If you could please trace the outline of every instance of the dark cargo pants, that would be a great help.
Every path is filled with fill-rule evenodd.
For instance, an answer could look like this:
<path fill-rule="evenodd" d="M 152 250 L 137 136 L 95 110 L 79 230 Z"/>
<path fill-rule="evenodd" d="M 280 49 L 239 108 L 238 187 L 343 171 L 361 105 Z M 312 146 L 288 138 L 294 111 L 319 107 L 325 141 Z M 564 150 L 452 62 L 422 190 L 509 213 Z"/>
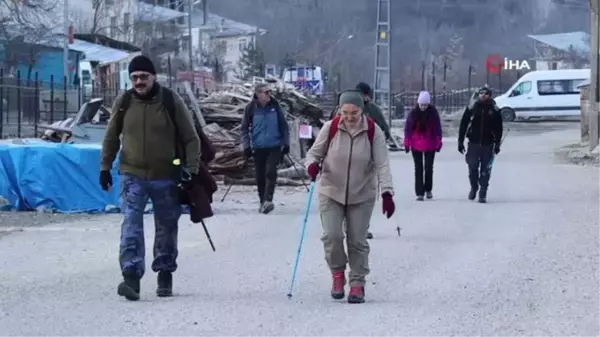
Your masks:
<path fill-rule="evenodd" d="M 487 191 L 491 173 L 491 169 L 489 166 L 490 162 L 493 157 L 493 145 L 484 145 L 469 143 L 465 158 L 468 165 L 469 173 L 469 178 L 471 189 L 477 191 L 480 187 L 482 191 Z"/>
<path fill-rule="evenodd" d="M 281 160 L 282 159 L 280 146 L 273 148 L 255 148 L 254 151 L 255 175 L 258 190 L 259 198 L 261 204 L 266 201 L 271 202 L 273 201 L 274 192 L 277 178 L 277 167 Z"/>
<path fill-rule="evenodd" d="M 178 255 L 178 221 L 181 215 L 181 207 L 175 183 L 171 180 L 146 180 L 130 174 L 121 174 L 121 201 L 124 218 L 121 229 L 120 255 L 119 257 L 121 269 L 124 274 L 126 270 L 135 272 L 141 279 L 145 271 L 145 246 L 143 222 L 144 211 L 149 198 L 153 205 L 155 229 L 152 270 L 156 272 L 163 270 L 173 272 L 177 269 L 176 259 Z"/>

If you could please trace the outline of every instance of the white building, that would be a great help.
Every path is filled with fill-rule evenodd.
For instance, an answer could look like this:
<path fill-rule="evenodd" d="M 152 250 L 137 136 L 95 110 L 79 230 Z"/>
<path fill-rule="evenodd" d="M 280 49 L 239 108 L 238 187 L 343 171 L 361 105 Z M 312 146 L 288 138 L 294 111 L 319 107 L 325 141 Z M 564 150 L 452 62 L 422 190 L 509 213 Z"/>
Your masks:
<path fill-rule="evenodd" d="M 199 60 L 201 54 L 204 56 L 203 63 L 209 65 L 212 61 L 205 58 L 215 58 L 221 63 L 224 68 L 224 81 L 230 81 L 235 80 L 239 71 L 239 63 L 242 56 L 242 51 L 251 44 L 256 44 L 256 37 L 264 34 L 268 31 L 257 27 L 227 19 L 218 15 L 210 13 L 205 17 L 203 11 L 193 11 L 192 16 L 192 53 L 198 57 L 197 64 L 201 64 Z M 181 25 L 182 31 L 182 37 L 180 45 L 183 52 L 180 57 L 187 57 L 189 46 L 189 30 L 187 21 Z"/>
<path fill-rule="evenodd" d="M 190 30 L 188 23 L 188 1 L 180 0 L 100 0 L 101 6 L 96 9 L 92 7 L 93 0 L 79 0 L 70 12 L 70 19 L 76 28 L 76 33 L 90 33 L 94 25 L 96 34 L 102 34 L 114 39 L 140 46 L 147 38 L 161 46 L 157 52 L 161 55 L 170 55 L 174 63 L 180 63 L 189 64 Z M 211 66 L 211 59 L 217 59 L 224 69 L 224 80 L 229 81 L 234 79 L 239 71 L 238 67 L 242 54 L 242 50 L 251 43 L 255 43 L 257 35 L 265 34 L 266 30 L 253 26 L 235 21 L 210 13 L 205 16 L 203 10 L 196 10 L 196 7 L 202 7 L 202 0 L 196 0 L 193 4 L 194 8 L 191 21 L 191 36 L 192 60 L 195 70 L 202 70 L 202 64 Z M 140 35 L 139 30 L 133 27 L 146 24 L 144 37 Z M 165 26 L 169 31 L 168 36 L 164 36 Z"/>

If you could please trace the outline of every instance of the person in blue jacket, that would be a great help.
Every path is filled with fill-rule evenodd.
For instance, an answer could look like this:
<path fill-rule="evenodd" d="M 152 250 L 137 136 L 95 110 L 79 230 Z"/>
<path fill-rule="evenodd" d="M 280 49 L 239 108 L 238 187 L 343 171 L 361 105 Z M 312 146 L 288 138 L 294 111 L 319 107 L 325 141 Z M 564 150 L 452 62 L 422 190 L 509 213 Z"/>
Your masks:
<path fill-rule="evenodd" d="M 260 203 L 259 212 L 266 214 L 274 209 L 273 197 L 277 178 L 277 166 L 284 156 L 289 153 L 289 128 L 283 111 L 277 100 L 270 95 L 269 86 L 265 83 L 259 83 L 255 88 L 253 100 L 246 106 L 241 126 L 241 138 L 246 158 L 253 157 L 255 166 L 255 175 Z"/>

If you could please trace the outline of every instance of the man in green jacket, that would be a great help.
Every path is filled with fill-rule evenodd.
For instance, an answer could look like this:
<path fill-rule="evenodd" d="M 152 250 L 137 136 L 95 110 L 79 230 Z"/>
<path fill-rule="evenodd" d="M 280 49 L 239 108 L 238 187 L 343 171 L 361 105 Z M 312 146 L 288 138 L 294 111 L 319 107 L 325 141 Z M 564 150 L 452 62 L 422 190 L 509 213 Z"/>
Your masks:
<path fill-rule="evenodd" d="M 372 101 L 373 91 L 371 87 L 367 83 L 361 82 L 355 87 L 363 93 L 365 107 L 362 113 L 372 118 L 375 122 L 382 130 L 384 133 L 386 140 L 389 140 L 391 136 L 390 128 L 386 122 L 384 116 L 380 107 Z"/>
<path fill-rule="evenodd" d="M 175 179 L 178 172 L 173 163 L 174 159 L 181 159 L 183 166 L 191 175 L 197 175 L 199 168 L 201 145 L 190 113 L 179 95 L 159 85 L 156 81 L 156 72 L 152 61 L 144 56 L 137 56 L 129 63 L 129 75 L 133 85 L 132 89 L 116 98 L 102 145 L 100 175 L 99 181 L 103 190 L 108 191 L 113 187 L 112 172 L 119 172 L 119 187 L 122 200 L 123 221 L 121 226 L 121 237 L 119 259 L 123 280 L 118 287 L 118 294 L 129 300 L 140 300 L 140 281 L 145 272 L 144 211 L 149 198 L 153 203 L 155 231 L 152 270 L 158 273 L 157 296 L 162 297 L 172 296 L 172 273 L 177 270 L 178 244 L 178 221 L 181 215 L 181 206 Z M 120 151 L 119 167 L 113 169 L 113 164 Z M 173 119 L 166 110 L 166 106 L 173 106 Z"/>

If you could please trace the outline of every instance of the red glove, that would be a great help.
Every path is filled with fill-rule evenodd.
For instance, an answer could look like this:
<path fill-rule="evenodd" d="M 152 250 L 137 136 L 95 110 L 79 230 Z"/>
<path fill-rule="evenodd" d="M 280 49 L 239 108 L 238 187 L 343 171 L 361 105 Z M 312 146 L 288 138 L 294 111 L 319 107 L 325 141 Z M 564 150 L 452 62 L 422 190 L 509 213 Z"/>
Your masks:
<path fill-rule="evenodd" d="M 313 182 L 314 181 L 315 181 L 320 169 L 319 165 L 316 163 L 312 163 L 308 166 L 307 171 L 307 173 Z"/>
<path fill-rule="evenodd" d="M 392 216 L 395 210 L 395 205 L 392 196 L 389 192 L 386 192 L 382 194 L 383 203 L 382 201 L 382 205 L 383 213 L 384 214 L 386 215 L 388 219 Z"/>

